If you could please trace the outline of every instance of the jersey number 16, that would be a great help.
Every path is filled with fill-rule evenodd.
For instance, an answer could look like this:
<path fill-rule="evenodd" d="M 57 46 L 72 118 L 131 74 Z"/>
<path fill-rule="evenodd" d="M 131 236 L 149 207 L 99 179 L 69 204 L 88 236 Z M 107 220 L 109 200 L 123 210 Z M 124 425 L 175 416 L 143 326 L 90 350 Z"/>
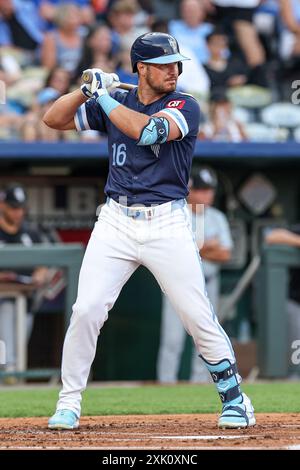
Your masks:
<path fill-rule="evenodd" d="M 126 160 L 126 144 L 123 143 L 118 145 L 114 143 L 112 146 L 113 156 L 112 154 L 113 160 L 113 166 L 123 166 Z"/>

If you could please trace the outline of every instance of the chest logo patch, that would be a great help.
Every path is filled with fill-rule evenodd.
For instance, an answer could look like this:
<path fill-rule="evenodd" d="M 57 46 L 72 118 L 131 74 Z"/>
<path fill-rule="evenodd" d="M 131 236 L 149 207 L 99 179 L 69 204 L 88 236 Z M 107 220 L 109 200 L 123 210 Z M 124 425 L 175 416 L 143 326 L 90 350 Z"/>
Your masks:
<path fill-rule="evenodd" d="M 173 100 L 169 102 L 168 103 L 166 107 L 168 108 L 171 108 L 182 109 L 185 103 L 185 100 Z"/>

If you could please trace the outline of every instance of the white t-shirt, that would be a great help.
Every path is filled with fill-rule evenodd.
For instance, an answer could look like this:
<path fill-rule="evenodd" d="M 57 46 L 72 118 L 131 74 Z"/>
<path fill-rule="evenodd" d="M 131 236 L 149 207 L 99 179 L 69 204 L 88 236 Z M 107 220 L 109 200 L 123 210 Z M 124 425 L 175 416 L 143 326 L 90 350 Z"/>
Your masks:
<path fill-rule="evenodd" d="M 225 142 L 242 142 L 244 139 L 238 126 L 236 122 L 232 119 L 227 121 L 226 126 L 223 130 L 221 130 L 216 134 L 214 134 L 215 129 L 212 123 L 208 122 L 200 126 L 200 130 L 205 134 L 206 138 L 214 141 Z"/>
<path fill-rule="evenodd" d="M 233 242 L 228 222 L 224 213 L 214 207 L 206 206 L 204 213 L 195 213 L 190 210 L 192 219 L 192 228 L 195 235 L 196 243 L 202 246 L 204 238 L 204 242 L 213 239 L 217 239 L 222 247 L 222 248 L 231 250 L 233 247 Z M 203 270 L 205 277 L 210 277 L 215 275 L 219 272 L 220 264 L 216 262 L 207 261 L 202 259 Z"/>
<path fill-rule="evenodd" d="M 247 8 L 255 8 L 260 4 L 260 0 L 213 0 L 213 3 L 218 6 L 223 7 L 228 7 Z"/>
<path fill-rule="evenodd" d="M 191 50 L 183 46 L 180 46 L 180 53 L 185 56 L 191 59 L 183 62 L 183 70 L 181 74 L 178 79 L 178 86 L 182 88 L 184 92 L 192 94 L 199 94 L 202 96 L 206 96 L 209 94 L 210 84 L 210 80 L 204 68 L 195 55 Z"/>

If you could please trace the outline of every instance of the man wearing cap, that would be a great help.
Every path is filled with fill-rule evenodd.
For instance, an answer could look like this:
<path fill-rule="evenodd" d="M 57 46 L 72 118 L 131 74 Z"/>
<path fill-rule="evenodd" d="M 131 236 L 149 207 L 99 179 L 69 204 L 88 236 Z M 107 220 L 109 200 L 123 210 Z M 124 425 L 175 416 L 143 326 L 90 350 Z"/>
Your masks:
<path fill-rule="evenodd" d="M 220 287 L 220 265 L 230 259 L 233 244 L 227 219 L 223 213 L 212 206 L 217 188 L 217 175 L 211 168 L 203 166 L 192 171 L 190 182 L 190 191 L 188 199 L 192 227 L 195 234 L 197 245 L 200 251 L 207 293 L 215 312 L 218 312 L 218 306 Z M 184 348 L 186 333 L 180 320 L 167 297 L 163 295 L 161 338 L 157 366 L 157 374 L 159 382 L 172 383 L 177 381 L 181 358 Z M 194 348 L 193 354 L 190 381 L 195 382 L 206 382 L 210 380 L 206 366 L 199 358 Z"/>
<path fill-rule="evenodd" d="M 36 230 L 29 228 L 25 221 L 27 197 L 23 187 L 18 184 L 12 184 L 4 191 L 0 192 L 0 252 L 6 244 L 22 244 L 29 247 L 35 243 L 40 243 L 44 241 L 42 233 Z M 0 298 L 0 339 L 5 342 L 6 348 L 6 363 L 5 370 L 12 373 L 15 369 L 16 361 L 15 334 L 15 304 L 13 300 L 9 298 Z M 48 268 L 38 267 L 33 270 L 24 270 L 16 272 L 10 271 L 0 272 L 0 282 L 24 282 L 29 283 L 38 288 L 46 282 Z M 28 319 L 29 330 L 32 323 L 31 315 Z"/>

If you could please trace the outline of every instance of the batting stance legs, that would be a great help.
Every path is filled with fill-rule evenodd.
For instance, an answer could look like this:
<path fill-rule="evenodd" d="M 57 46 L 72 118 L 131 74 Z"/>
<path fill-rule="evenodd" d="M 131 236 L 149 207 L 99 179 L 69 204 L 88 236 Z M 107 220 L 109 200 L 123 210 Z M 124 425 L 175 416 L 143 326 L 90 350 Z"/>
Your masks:
<path fill-rule="evenodd" d="M 78 295 L 64 345 L 62 368 L 62 377 L 63 385 L 57 407 L 63 413 L 68 410 L 73 413 L 74 421 L 66 426 L 58 426 L 54 415 L 49 422 L 49 427 L 55 428 L 62 427 L 73 428 L 77 426 L 80 413 L 81 392 L 85 389 L 91 365 L 95 355 L 97 339 L 99 332 L 123 286 L 137 267 L 141 264 L 147 267 L 154 275 L 176 310 L 189 334 L 193 337 L 197 351 L 204 359 L 216 385 L 223 403 L 223 409 L 218 426 L 229 427 L 244 427 L 255 424 L 253 409 L 249 400 L 240 390 L 234 355 L 229 339 L 218 322 L 205 291 L 205 283 L 197 248 L 194 242 L 190 226 L 185 200 L 163 204 L 154 209 L 136 210 L 120 206 L 111 199 L 102 210 L 93 232 L 85 255 L 80 273 Z"/>

